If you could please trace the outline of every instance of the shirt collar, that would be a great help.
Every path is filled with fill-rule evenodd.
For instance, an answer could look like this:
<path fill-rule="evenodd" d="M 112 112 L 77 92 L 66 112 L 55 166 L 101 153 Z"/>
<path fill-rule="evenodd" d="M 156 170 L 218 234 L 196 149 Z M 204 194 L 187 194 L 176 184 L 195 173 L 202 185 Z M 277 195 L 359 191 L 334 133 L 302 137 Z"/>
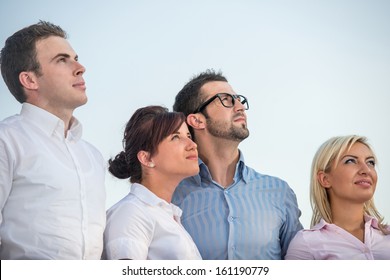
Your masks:
<path fill-rule="evenodd" d="M 379 230 L 378 221 L 375 217 L 364 214 L 365 225 L 369 225 L 369 226 L 374 228 Z M 319 223 L 312 228 L 311 230 L 320 230 L 325 227 L 333 225 L 333 224 L 327 222 L 323 219 L 321 219 Z"/>
<path fill-rule="evenodd" d="M 375 217 L 367 215 L 364 215 L 365 222 L 366 226 L 368 224 L 372 227 L 376 229 L 379 229 L 379 223 L 377 219 Z"/>
<path fill-rule="evenodd" d="M 239 159 L 236 165 L 234 179 L 236 183 L 241 177 L 246 184 L 249 180 L 249 170 L 247 170 L 247 168 L 245 164 L 243 153 L 239 150 Z M 198 157 L 198 162 L 200 170 L 199 174 L 194 176 L 193 177 L 200 186 L 202 180 L 212 182 L 212 178 L 209 170 L 206 164 L 199 158 Z"/>
<path fill-rule="evenodd" d="M 156 195 L 144 186 L 138 183 L 133 183 L 131 187 L 131 191 L 129 191 L 133 194 L 144 203 L 151 206 L 157 206 L 161 207 L 174 216 L 180 218 L 182 214 L 182 210 L 178 207 L 177 206 L 162 199 Z"/>
<path fill-rule="evenodd" d="M 47 111 L 41 108 L 36 106 L 29 103 L 23 103 L 20 115 L 35 126 L 42 130 L 44 133 L 50 137 L 53 135 L 63 136 L 61 137 L 64 138 L 64 123 L 61 119 Z M 68 131 L 67 138 L 70 140 L 78 141 L 82 135 L 82 126 L 80 122 L 74 117 L 72 117 L 71 126 Z"/>
<path fill-rule="evenodd" d="M 246 185 L 248 183 L 250 179 L 249 175 L 249 171 L 245 164 L 245 162 L 244 158 L 243 153 L 239 150 L 240 155 L 239 160 L 236 166 L 236 171 L 235 178 L 240 174 Z"/>

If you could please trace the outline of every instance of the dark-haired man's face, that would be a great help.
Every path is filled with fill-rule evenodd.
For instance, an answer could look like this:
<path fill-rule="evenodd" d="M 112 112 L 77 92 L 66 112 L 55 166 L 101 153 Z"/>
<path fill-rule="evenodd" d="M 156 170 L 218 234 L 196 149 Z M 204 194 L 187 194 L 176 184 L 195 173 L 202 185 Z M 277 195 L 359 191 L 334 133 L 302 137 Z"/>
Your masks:
<path fill-rule="evenodd" d="M 51 36 L 36 43 L 37 59 L 41 67 L 41 71 L 42 75 L 37 77 L 37 90 L 40 96 L 40 103 L 36 105 L 56 115 L 60 115 L 64 111 L 71 111 L 87 102 L 86 87 L 83 77 L 85 70 L 84 66 L 79 63 L 77 55 L 67 40 L 63 38 L 55 36 Z"/>
<path fill-rule="evenodd" d="M 217 98 L 204 109 L 204 114 L 206 118 L 207 129 L 210 134 L 215 137 L 240 142 L 249 136 L 249 131 L 247 127 L 247 118 L 244 106 L 239 102 L 235 102 L 234 107 L 230 108 L 224 107 L 219 99 Z M 202 86 L 201 91 L 205 101 L 207 100 L 215 95 L 215 94 L 222 93 L 236 94 L 229 83 L 220 81 L 213 81 Z"/>

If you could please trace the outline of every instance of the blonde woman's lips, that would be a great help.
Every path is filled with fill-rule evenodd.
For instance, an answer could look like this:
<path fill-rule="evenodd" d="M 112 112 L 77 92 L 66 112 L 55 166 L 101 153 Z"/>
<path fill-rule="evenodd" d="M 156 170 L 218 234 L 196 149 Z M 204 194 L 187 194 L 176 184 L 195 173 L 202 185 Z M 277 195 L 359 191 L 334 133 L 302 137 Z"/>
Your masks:
<path fill-rule="evenodd" d="M 373 183 L 369 180 L 359 180 L 354 183 L 360 186 L 366 187 L 370 187 L 372 184 Z"/>

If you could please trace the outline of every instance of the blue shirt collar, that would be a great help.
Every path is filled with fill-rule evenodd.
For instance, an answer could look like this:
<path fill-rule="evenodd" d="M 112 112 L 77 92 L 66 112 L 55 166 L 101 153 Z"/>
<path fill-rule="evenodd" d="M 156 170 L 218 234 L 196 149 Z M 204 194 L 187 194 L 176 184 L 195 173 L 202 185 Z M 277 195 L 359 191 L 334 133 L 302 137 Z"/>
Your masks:
<path fill-rule="evenodd" d="M 234 181 L 237 182 L 241 179 L 246 183 L 249 181 L 249 173 L 245 164 L 243 153 L 239 150 L 239 159 L 236 165 L 236 168 L 234 177 Z M 193 176 L 198 185 L 201 185 L 201 180 L 211 182 L 213 181 L 209 170 L 206 164 L 199 158 L 198 160 L 200 171 L 198 175 Z"/>

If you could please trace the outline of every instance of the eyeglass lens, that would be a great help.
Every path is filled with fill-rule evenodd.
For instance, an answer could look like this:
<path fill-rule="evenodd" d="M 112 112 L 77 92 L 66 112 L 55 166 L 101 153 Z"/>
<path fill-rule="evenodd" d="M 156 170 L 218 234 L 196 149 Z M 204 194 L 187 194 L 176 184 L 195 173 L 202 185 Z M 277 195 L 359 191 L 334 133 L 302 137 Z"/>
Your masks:
<path fill-rule="evenodd" d="M 241 104 L 245 106 L 246 110 L 248 108 L 248 104 L 247 100 L 244 96 L 240 95 L 222 94 L 218 96 L 222 104 L 226 107 L 233 107 L 234 105 L 235 99 L 240 102 L 241 102 Z"/>

